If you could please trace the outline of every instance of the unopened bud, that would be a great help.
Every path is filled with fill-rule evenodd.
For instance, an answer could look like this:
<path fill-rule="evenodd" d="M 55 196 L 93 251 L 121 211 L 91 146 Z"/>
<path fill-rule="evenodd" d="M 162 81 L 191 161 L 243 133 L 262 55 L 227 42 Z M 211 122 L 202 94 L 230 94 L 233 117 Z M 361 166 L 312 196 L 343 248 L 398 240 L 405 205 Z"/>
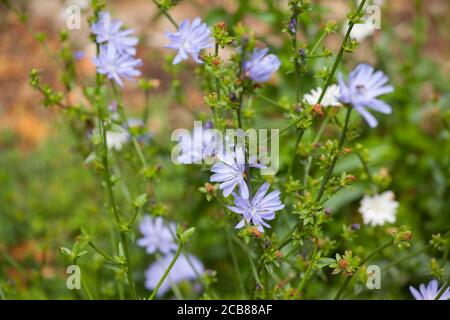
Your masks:
<path fill-rule="evenodd" d="M 312 109 L 312 111 L 313 115 L 320 118 L 323 117 L 324 113 L 320 104 L 315 104 Z"/>
<path fill-rule="evenodd" d="M 338 262 L 341 269 L 344 269 L 348 267 L 348 261 L 345 259 L 340 259 L 342 260 L 338 260 L 340 261 Z"/>

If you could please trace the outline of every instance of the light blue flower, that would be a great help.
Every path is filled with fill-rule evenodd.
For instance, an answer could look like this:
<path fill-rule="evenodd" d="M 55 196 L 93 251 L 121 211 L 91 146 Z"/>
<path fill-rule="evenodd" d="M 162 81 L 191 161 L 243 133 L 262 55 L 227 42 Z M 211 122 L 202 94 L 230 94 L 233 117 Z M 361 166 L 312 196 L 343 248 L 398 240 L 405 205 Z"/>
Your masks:
<path fill-rule="evenodd" d="M 174 239 L 176 232 L 176 228 L 174 223 L 165 224 L 162 217 L 158 217 L 154 218 L 147 215 L 143 217 L 143 218 L 139 226 L 139 229 L 143 236 L 143 237 L 137 240 L 137 244 L 142 247 L 146 247 L 146 252 L 150 254 L 155 253 L 157 250 L 163 254 L 167 254 L 173 251 L 177 250 L 177 245 Z"/>
<path fill-rule="evenodd" d="M 339 100 L 346 104 L 351 104 L 356 111 L 362 115 L 371 128 L 376 127 L 378 123 L 376 119 L 367 109 L 368 108 L 384 114 L 390 114 L 392 110 L 391 106 L 380 100 L 376 97 L 394 91 L 394 89 L 391 85 L 387 85 L 388 77 L 381 71 L 374 72 L 374 68 L 367 64 L 360 64 L 349 74 L 348 85 L 343 79 L 341 74 L 338 75 L 340 94 Z"/>
<path fill-rule="evenodd" d="M 244 61 L 244 71 L 246 76 L 253 80 L 257 82 L 265 82 L 269 81 L 273 73 L 275 73 L 280 67 L 281 63 L 277 56 L 273 54 L 268 54 L 269 48 L 259 49 L 255 48 L 252 54 L 248 60 Z"/>
<path fill-rule="evenodd" d="M 130 36 L 134 32 L 132 29 L 120 30 L 123 24 L 120 20 L 112 19 L 109 12 L 100 12 L 98 20 L 91 27 L 91 31 L 96 37 L 96 42 L 100 44 L 112 44 L 120 54 L 135 55 L 136 51 L 135 45 L 136 46 L 139 40 L 135 37 Z"/>
<path fill-rule="evenodd" d="M 222 191 L 223 189 L 223 196 L 227 198 L 238 185 L 240 194 L 244 199 L 248 199 L 249 195 L 249 192 L 247 184 L 245 180 L 246 160 L 244 147 L 236 147 L 234 152 L 222 152 L 217 155 L 220 162 L 214 164 L 210 171 L 214 173 L 209 180 L 212 182 L 221 182 L 219 186 Z M 256 163 L 256 158 L 254 157 L 249 160 L 249 166 L 260 168 L 265 166 Z"/>
<path fill-rule="evenodd" d="M 280 191 L 276 190 L 266 194 L 270 186 L 266 181 L 259 189 L 254 196 L 251 201 L 249 199 L 245 199 L 241 196 L 235 193 L 233 193 L 235 200 L 235 206 L 227 206 L 230 210 L 243 216 L 243 218 L 236 226 L 237 229 L 242 228 L 245 224 L 245 222 L 250 223 L 258 227 L 259 232 L 263 232 L 265 227 L 270 228 L 270 225 L 263 220 L 273 220 L 275 217 L 275 212 L 284 208 L 284 206 L 280 200 Z"/>
<path fill-rule="evenodd" d="M 198 276 L 204 274 L 205 269 L 201 261 L 196 257 L 192 255 L 182 253 L 176 261 L 168 275 L 157 292 L 156 296 L 159 297 L 163 296 L 170 288 L 172 284 L 176 284 L 185 281 L 191 281 L 196 280 Z M 170 264 L 173 258 L 173 253 L 161 258 L 150 265 L 145 274 L 145 287 L 152 292 L 156 287 L 159 281 Z"/>
<path fill-rule="evenodd" d="M 123 87 L 123 82 L 121 78 L 124 78 L 128 80 L 133 80 L 133 77 L 139 76 L 141 74 L 140 71 L 135 69 L 137 67 L 142 65 L 142 61 L 133 57 L 129 55 L 122 55 L 116 50 L 115 46 L 111 45 L 105 45 L 100 47 L 100 51 L 98 57 L 93 57 L 93 63 L 96 65 L 98 73 L 106 75 L 108 79 L 112 79 L 119 85 Z"/>
<path fill-rule="evenodd" d="M 434 300 L 442 288 L 439 288 L 439 285 L 437 280 L 431 280 L 427 286 L 423 284 L 422 283 L 419 287 L 419 291 L 413 287 L 411 285 L 409 288 L 412 295 L 413 295 L 416 300 Z M 450 299 L 450 288 L 447 288 L 440 298 L 438 299 L 441 300 L 446 300 Z"/>
<path fill-rule="evenodd" d="M 165 47 L 179 51 L 172 63 L 177 64 L 182 60 L 186 60 L 189 54 L 195 62 L 201 64 L 202 62 L 199 58 L 199 54 L 201 50 L 213 47 L 213 39 L 211 36 L 211 31 L 206 23 L 202 23 L 200 18 L 196 17 L 191 23 L 188 19 L 182 21 L 176 33 L 166 32 L 166 36 L 170 39 L 171 43 Z"/>

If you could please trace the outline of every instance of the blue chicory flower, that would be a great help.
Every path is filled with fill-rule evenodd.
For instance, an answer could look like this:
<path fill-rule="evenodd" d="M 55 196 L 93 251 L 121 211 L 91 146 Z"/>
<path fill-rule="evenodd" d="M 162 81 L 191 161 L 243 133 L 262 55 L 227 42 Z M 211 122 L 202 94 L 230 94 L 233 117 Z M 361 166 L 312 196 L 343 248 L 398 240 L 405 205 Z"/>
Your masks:
<path fill-rule="evenodd" d="M 281 63 L 277 56 L 273 54 L 268 54 L 269 49 L 267 48 L 261 49 L 255 48 L 249 60 L 244 61 L 244 71 L 246 76 L 253 80 L 257 82 L 265 82 L 269 81 L 273 73 L 275 73 L 280 67 Z"/>
<path fill-rule="evenodd" d="M 135 46 L 136 46 L 139 40 L 135 37 L 130 36 L 134 31 L 131 29 L 121 30 L 122 25 L 123 25 L 122 21 L 116 19 L 112 19 L 109 12 L 100 12 L 98 20 L 91 26 L 91 31 L 96 37 L 96 42 L 100 44 L 112 44 L 116 48 L 117 52 L 121 54 L 132 55 L 136 55 L 136 50 Z"/>
<path fill-rule="evenodd" d="M 98 56 L 93 58 L 92 62 L 96 65 L 98 73 L 106 75 L 108 79 L 112 79 L 119 85 L 123 87 L 123 82 L 121 78 L 131 80 L 135 77 L 141 75 L 140 71 L 135 69 L 137 67 L 142 65 L 142 61 L 133 57 L 129 55 L 122 55 L 116 50 L 115 46 L 111 45 L 105 45 L 100 47 L 100 52 Z"/>
<path fill-rule="evenodd" d="M 163 218 L 161 217 L 152 218 L 152 217 L 145 215 L 140 224 L 139 229 L 143 236 L 143 237 L 137 240 L 137 244 L 142 247 L 146 247 L 146 252 L 150 254 L 155 253 L 157 250 L 163 254 L 167 254 L 173 251 L 177 250 L 177 245 L 174 239 L 176 232 L 176 228 L 174 223 L 165 224 Z"/>
<path fill-rule="evenodd" d="M 241 196 L 235 193 L 233 193 L 235 200 L 235 206 L 227 206 L 230 210 L 243 216 L 243 218 L 236 226 L 237 229 L 242 228 L 245 224 L 245 222 L 250 223 L 258 227 L 259 232 L 264 232 L 264 227 L 270 228 L 270 225 L 263 220 L 273 220 L 275 216 L 275 212 L 284 208 L 284 206 L 281 202 L 279 195 L 281 191 L 275 190 L 266 195 L 266 194 L 270 186 L 266 181 L 259 189 L 254 196 L 251 201 L 249 199 L 245 199 Z"/>
<path fill-rule="evenodd" d="M 185 281 L 192 281 L 197 279 L 198 275 L 201 275 L 206 271 L 201 261 L 196 257 L 192 255 L 182 253 L 176 261 L 171 270 L 159 289 L 156 295 L 158 297 L 163 296 L 170 288 L 172 284 L 176 284 Z M 145 287 L 149 290 L 153 291 L 156 287 L 159 281 L 168 267 L 173 258 L 173 253 L 161 258 L 150 265 L 145 274 Z"/>
<path fill-rule="evenodd" d="M 374 68 L 367 64 L 360 64 L 349 74 L 348 81 L 348 85 L 343 79 L 341 74 L 338 75 L 340 94 L 339 100 L 344 103 L 351 104 L 356 111 L 362 115 L 371 128 L 376 127 L 378 123 L 376 119 L 367 109 L 368 108 L 384 114 L 390 114 L 392 110 L 391 106 L 380 100 L 376 97 L 391 92 L 395 89 L 391 85 L 387 85 L 388 77 L 381 71 L 374 72 Z"/>
<path fill-rule="evenodd" d="M 238 185 L 241 198 L 248 199 L 249 197 L 249 190 L 245 180 L 246 160 L 244 148 L 237 146 L 234 152 L 223 152 L 218 154 L 217 156 L 220 161 L 212 166 L 211 170 L 214 174 L 210 178 L 210 182 L 221 182 L 219 186 L 222 191 L 223 189 L 223 196 L 227 198 Z M 249 161 L 249 166 L 260 168 L 265 166 L 256 163 L 256 158 L 252 157 Z"/>
<path fill-rule="evenodd" d="M 170 39 L 171 43 L 165 47 L 179 51 L 172 63 L 177 64 L 182 60 L 187 59 L 189 54 L 195 62 L 201 64 L 202 62 L 199 58 L 199 54 L 201 50 L 213 47 L 211 31 L 207 24 L 202 22 L 200 18 L 196 17 L 191 23 L 188 19 L 182 21 L 176 33 L 166 32 L 166 36 Z"/>
<path fill-rule="evenodd" d="M 413 287 L 411 285 L 409 288 L 411 293 L 417 301 L 418 300 L 434 300 L 442 288 L 439 288 L 439 285 L 437 280 L 431 280 L 428 285 L 422 284 L 419 287 L 419 291 Z M 440 298 L 438 299 L 441 300 L 446 300 L 450 299 L 450 288 L 447 288 Z"/>

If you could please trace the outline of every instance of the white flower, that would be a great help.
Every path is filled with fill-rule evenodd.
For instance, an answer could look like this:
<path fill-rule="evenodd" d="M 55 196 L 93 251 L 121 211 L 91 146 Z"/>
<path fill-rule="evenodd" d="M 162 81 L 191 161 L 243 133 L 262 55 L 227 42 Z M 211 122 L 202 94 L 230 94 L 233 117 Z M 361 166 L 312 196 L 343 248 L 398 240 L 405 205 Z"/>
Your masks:
<path fill-rule="evenodd" d="M 374 226 L 378 225 L 382 225 L 387 222 L 390 223 L 394 223 L 396 219 L 396 213 L 399 203 L 393 199 L 396 197 L 392 191 L 386 191 L 386 192 L 372 196 L 366 196 L 362 199 L 359 210 L 363 218 L 364 223 L 370 225 Z"/>
<path fill-rule="evenodd" d="M 110 150 L 114 149 L 118 151 L 120 151 L 121 150 L 123 145 L 128 142 L 130 138 L 130 134 L 127 130 L 120 126 L 116 126 L 111 130 L 106 132 L 106 140 L 107 148 Z"/>
<path fill-rule="evenodd" d="M 205 272 L 205 269 L 201 261 L 196 257 L 192 255 L 182 253 L 178 258 L 172 268 L 167 277 L 162 284 L 155 296 L 159 297 L 163 296 L 170 288 L 172 284 L 176 284 L 183 281 L 194 280 Z M 161 258 L 150 265 L 145 274 L 145 287 L 152 292 L 156 287 L 159 281 L 170 264 L 173 258 L 173 254 L 169 254 Z"/>
<path fill-rule="evenodd" d="M 165 225 L 162 217 L 152 218 L 145 215 L 139 227 L 141 233 L 143 234 L 143 238 L 138 239 L 137 242 L 138 245 L 146 248 L 147 253 L 151 254 L 157 251 L 159 251 L 164 254 L 167 254 L 177 249 L 177 245 L 174 240 L 175 230 L 175 223 L 170 223 L 169 225 Z"/>
<path fill-rule="evenodd" d="M 330 106 L 338 107 L 343 105 L 338 101 L 338 100 L 340 93 L 340 89 L 338 85 L 334 84 L 328 87 L 323 98 L 321 102 L 321 105 L 325 107 Z M 315 105 L 318 101 L 323 90 L 320 86 L 315 89 L 311 90 L 311 92 L 303 96 L 304 101 L 311 105 Z"/>

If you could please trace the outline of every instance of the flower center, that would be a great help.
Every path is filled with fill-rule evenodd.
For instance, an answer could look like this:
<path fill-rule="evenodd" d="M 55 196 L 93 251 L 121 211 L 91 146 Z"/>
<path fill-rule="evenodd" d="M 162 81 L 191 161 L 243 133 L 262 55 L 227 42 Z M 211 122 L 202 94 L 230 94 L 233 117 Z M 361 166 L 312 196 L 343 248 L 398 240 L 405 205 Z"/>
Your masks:
<path fill-rule="evenodd" d="M 186 51 L 190 51 L 191 47 L 191 43 L 190 45 L 189 41 L 184 41 L 182 45 L 182 46 Z"/>
<path fill-rule="evenodd" d="M 364 94 L 366 90 L 365 86 L 363 85 L 358 85 L 357 84 L 356 89 L 359 94 Z"/>
<path fill-rule="evenodd" d="M 111 64 L 110 63 L 107 67 L 108 72 L 112 74 L 116 72 L 116 68 L 115 65 Z"/>
<path fill-rule="evenodd" d="M 376 202 L 372 202 L 371 207 L 372 211 L 374 212 L 378 212 L 382 211 L 383 206 L 381 202 L 379 201 L 374 201 Z"/>

